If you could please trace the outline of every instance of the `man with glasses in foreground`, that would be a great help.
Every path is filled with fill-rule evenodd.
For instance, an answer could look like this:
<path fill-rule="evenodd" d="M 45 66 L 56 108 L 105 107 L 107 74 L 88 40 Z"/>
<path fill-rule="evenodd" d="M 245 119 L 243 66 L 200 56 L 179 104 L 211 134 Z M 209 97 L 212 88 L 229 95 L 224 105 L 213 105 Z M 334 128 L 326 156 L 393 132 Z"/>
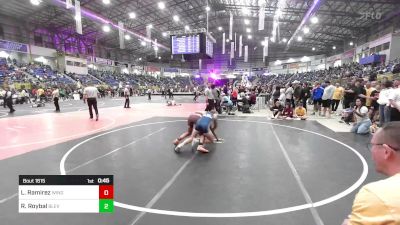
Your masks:
<path fill-rule="evenodd" d="M 375 166 L 376 171 L 390 177 L 387 179 L 375 182 L 373 182 L 362 187 L 356 196 L 353 204 L 352 211 L 348 218 L 343 223 L 343 225 L 396 225 L 400 225 L 400 121 L 388 123 L 374 134 L 368 147 L 370 149 Z"/>

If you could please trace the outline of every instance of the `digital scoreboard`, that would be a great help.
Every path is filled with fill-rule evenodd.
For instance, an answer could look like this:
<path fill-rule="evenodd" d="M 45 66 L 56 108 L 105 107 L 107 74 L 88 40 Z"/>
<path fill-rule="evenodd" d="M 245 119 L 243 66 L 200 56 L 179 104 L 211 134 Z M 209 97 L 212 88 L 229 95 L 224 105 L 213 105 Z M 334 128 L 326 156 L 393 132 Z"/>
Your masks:
<path fill-rule="evenodd" d="M 213 56 L 213 42 L 206 34 L 206 54 L 210 57 L 212 58 Z"/>
<path fill-rule="evenodd" d="M 172 54 L 196 54 L 200 53 L 200 35 L 198 34 L 194 34 L 192 35 L 172 36 L 171 37 L 171 46 Z"/>
<path fill-rule="evenodd" d="M 19 201 L 18 203 L 19 213 L 113 213 L 114 209 L 114 200 L 113 175 L 19 175 L 19 188 L 18 193 Z"/>

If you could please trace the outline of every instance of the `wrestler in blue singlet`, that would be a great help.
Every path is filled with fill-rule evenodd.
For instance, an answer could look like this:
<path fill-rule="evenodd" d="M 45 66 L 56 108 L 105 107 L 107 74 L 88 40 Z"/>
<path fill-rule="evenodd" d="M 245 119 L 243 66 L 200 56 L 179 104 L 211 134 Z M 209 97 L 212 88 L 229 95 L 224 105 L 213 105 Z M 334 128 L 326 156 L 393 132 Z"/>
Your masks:
<path fill-rule="evenodd" d="M 208 130 L 213 117 L 212 113 L 208 112 L 206 112 L 196 123 L 195 130 L 197 130 L 200 134 L 201 135 L 209 132 L 208 131 Z"/>

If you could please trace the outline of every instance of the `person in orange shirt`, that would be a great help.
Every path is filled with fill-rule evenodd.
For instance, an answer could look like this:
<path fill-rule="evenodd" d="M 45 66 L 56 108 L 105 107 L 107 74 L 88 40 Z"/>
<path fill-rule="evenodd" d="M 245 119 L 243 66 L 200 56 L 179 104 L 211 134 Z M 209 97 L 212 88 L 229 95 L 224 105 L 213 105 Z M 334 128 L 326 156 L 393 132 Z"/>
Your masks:
<path fill-rule="evenodd" d="M 399 137 L 400 129 L 400 121 L 395 121 L 386 124 L 374 134 L 368 147 L 370 149 L 375 166 L 376 171 L 390 177 L 389 178 L 368 184 L 362 187 L 356 196 L 352 207 L 352 211 L 348 218 L 343 223 L 343 225 L 400 225 L 400 141 Z"/>
<path fill-rule="evenodd" d="M 306 120 L 307 119 L 307 115 L 306 110 L 303 106 L 303 103 L 301 102 L 300 101 L 294 111 L 294 118 L 298 118 L 302 120 Z"/>

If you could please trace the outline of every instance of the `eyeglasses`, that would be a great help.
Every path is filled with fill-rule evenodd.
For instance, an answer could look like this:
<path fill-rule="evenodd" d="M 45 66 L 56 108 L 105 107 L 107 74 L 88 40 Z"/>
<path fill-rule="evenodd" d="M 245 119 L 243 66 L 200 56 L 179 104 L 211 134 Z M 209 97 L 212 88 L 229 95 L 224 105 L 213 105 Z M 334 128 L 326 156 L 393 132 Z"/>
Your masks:
<path fill-rule="evenodd" d="M 380 144 L 368 143 L 367 145 L 367 149 L 370 151 L 372 151 L 373 146 L 378 145 L 382 145 L 384 144 Z"/>
<path fill-rule="evenodd" d="M 373 146 L 381 146 L 385 144 L 378 144 L 372 143 L 368 143 L 367 145 L 367 149 L 370 151 L 372 151 Z M 395 151 L 400 151 L 400 150 L 392 147 L 393 146 L 387 145 L 389 147 Z"/>

